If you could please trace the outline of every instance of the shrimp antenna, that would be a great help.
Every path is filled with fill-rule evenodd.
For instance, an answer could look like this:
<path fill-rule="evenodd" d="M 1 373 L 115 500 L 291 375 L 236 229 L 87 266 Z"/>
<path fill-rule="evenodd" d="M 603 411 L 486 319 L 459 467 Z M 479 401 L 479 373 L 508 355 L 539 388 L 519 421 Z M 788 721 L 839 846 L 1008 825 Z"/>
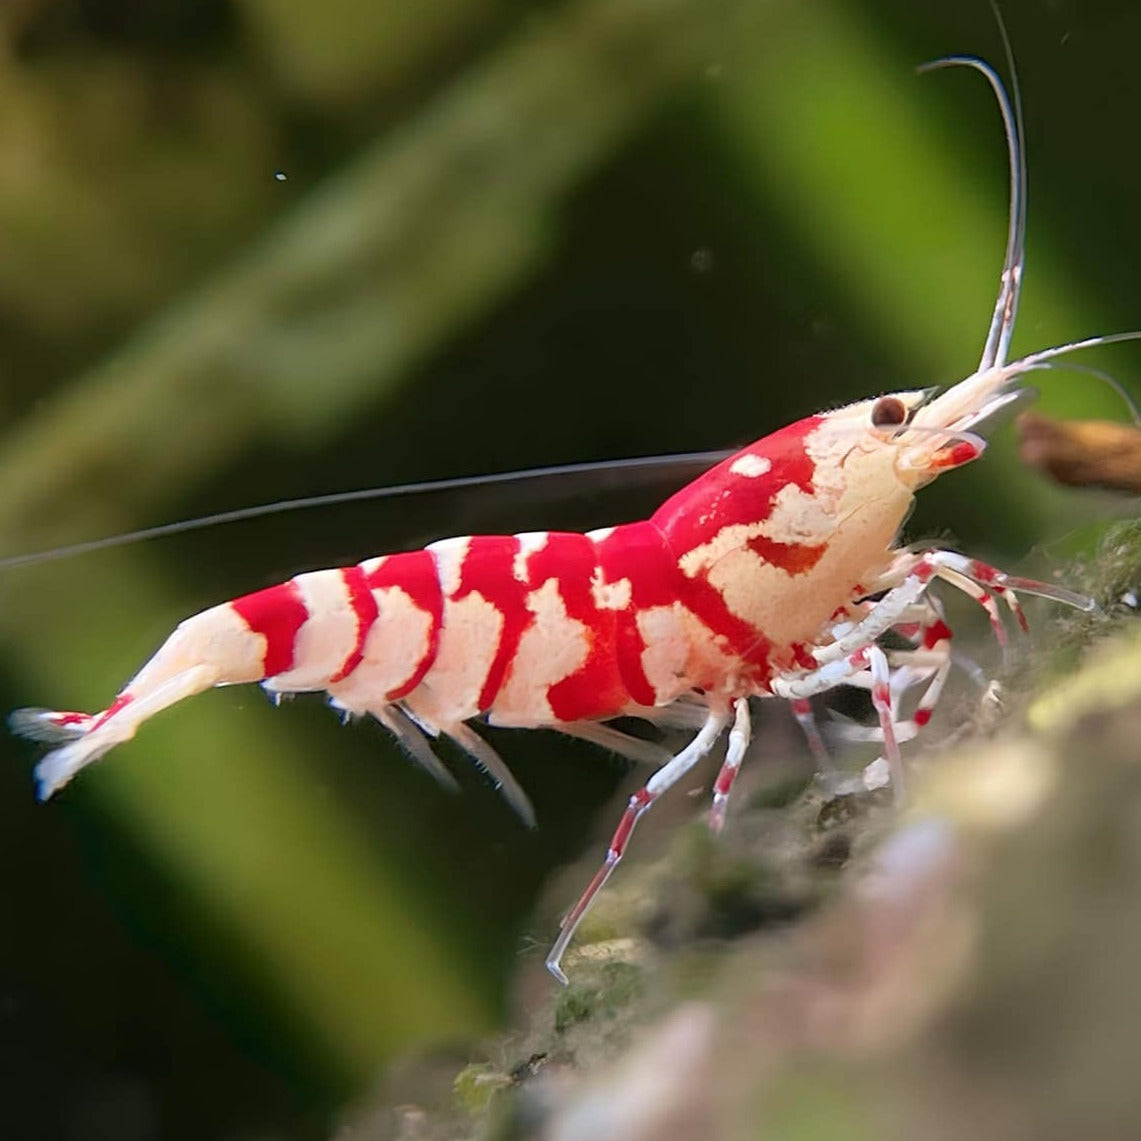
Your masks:
<path fill-rule="evenodd" d="M 952 67 L 968 67 L 982 74 L 990 84 L 999 106 L 1008 147 L 1010 190 L 1008 237 L 999 290 L 989 330 L 977 371 L 981 373 L 993 367 L 1006 365 L 1019 304 L 1025 260 L 1027 172 L 1024 142 L 1024 123 L 1021 92 L 1011 43 L 997 0 L 990 0 L 1002 40 L 1013 98 L 1008 94 L 1000 75 L 989 63 L 972 55 L 951 55 L 927 63 L 917 69 L 920 74 Z"/>
<path fill-rule="evenodd" d="M 1055 360 L 1078 351 L 1121 343 L 1141 340 L 1141 329 L 1127 332 L 1094 336 L 1054 346 L 1035 352 L 1007 365 L 1003 366 L 1010 376 L 1039 369 L 1043 362 Z"/>
<path fill-rule="evenodd" d="M 1029 366 L 1025 371 L 1070 371 L 1088 375 L 1104 383 L 1118 395 L 1126 406 L 1134 425 L 1141 427 L 1141 411 L 1136 400 L 1121 381 L 1107 371 L 1075 362 L 1069 361 L 1062 364 L 1047 362 Z"/>
<path fill-rule="evenodd" d="M 731 455 L 731 449 L 556 465 L 513 472 L 450 478 L 329 493 L 248 506 L 31 553 L 0 558 L 0 570 L 40 564 L 151 539 L 170 536 L 200 529 L 289 512 L 354 502 L 383 500 L 492 486 L 525 485 L 548 477 L 585 476 L 604 477 L 602 488 L 614 484 L 627 490 L 660 477 L 663 473 L 708 468 Z"/>

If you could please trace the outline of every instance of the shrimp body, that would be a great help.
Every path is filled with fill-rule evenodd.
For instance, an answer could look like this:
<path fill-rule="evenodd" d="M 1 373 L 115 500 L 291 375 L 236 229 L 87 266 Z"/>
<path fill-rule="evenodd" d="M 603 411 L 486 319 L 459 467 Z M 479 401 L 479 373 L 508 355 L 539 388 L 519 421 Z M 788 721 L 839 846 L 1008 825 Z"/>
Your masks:
<path fill-rule="evenodd" d="M 891 542 L 910 506 L 915 473 L 896 470 L 899 448 L 870 423 L 872 401 L 803 420 L 739 451 L 669 499 L 648 520 L 587 533 L 547 532 L 445 539 L 422 550 L 372 558 L 354 566 L 314 571 L 211 608 L 184 621 L 103 712 L 93 715 L 38 712 L 39 722 L 76 738 L 46 758 L 38 769 L 41 796 L 48 796 L 159 710 L 209 687 L 259 681 L 271 695 L 323 690 L 341 711 L 414 722 L 421 733 L 471 742 L 465 723 L 480 716 L 499 726 L 561 728 L 669 707 L 683 697 L 711 706 L 772 692 L 773 680 L 803 672 L 831 617 L 860 597 L 894 560 Z"/>
<path fill-rule="evenodd" d="M 91 714 L 30 709 L 12 715 L 15 730 L 54 744 L 37 768 L 39 795 L 45 799 L 162 709 L 213 686 L 258 682 L 272 695 L 323 690 L 338 710 L 375 717 L 440 781 L 453 781 L 432 749 L 432 739 L 448 736 L 487 770 L 526 821 L 535 819 L 525 793 L 472 722 L 561 730 L 655 765 L 654 775 L 630 799 L 601 868 L 565 922 L 546 964 L 562 980 L 561 957 L 590 902 L 621 858 L 636 823 L 652 803 L 727 735 L 725 758 L 714 784 L 711 823 L 718 828 L 750 738 L 750 698 L 789 699 L 822 763 L 826 762 L 807 699 L 843 684 L 867 687 L 879 722 L 875 730 L 897 793 L 904 780 L 898 745 L 926 724 L 950 667 L 949 633 L 929 586 L 938 578 L 980 602 L 1001 634 L 997 597 L 1021 617 L 1016 592 L 1031 592 L 1084 608 L 1093 603 L 1059 587 L 1018 579 L 951 551 L 900 546 L 898 536 L 918 488 L 984 452 L 978 429 L 1019 393 L 1018 377 L 1070 351 L 1136 335 L 1097 337 L 1007 361 L 1021 283 L 1025 224 L 1019 121 L 993 68 L 970 57 L 952 57 L 988 78 L 1004 110 L 1014 190 L 1007 253 L 990 331 L 977 370 L 944 392 L 902 391 L 816 414 L 767 435 L 709 470 L 662 504 L 648 519 L 583 534 L 556 532 L 453 538 L 346 567 L 316 571 L 213 607 L 184 621 L 103 712 Z M 623 715 L 696 730 L 677 755 L 606 724 Z M 910 717 L 900 716 L 900 698 L 916 688 L 921 693 Z"/>

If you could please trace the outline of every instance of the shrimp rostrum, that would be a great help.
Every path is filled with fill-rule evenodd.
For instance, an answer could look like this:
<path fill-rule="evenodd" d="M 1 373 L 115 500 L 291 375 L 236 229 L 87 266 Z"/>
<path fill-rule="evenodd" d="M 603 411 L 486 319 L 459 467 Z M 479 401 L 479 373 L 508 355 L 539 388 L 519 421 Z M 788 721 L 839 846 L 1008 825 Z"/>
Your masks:
<path fill-rule="evenodd" d="M 622 857 L 632 830 L 651 805 L 727 735 L 725 756 L 713 790 L 712 824 L 718 828 L 750 737 L 750 699 L 789 699 L 817 745 L 807 699 L 839 685 L 869 688 L 885 758 L 898 792 L 903 778 L 898 745 L 926 722 L 950 665 L 949 636 L 929 588 L 939 580 L 981 602 L 1001 628 L 996 598 L 1018 613 L 1017 595 L 1024 591 L 1086 608 L 1092 603 L 1063 589 L 1014 577 L 952 551 L 901 546 L 898 537 L 917 489 L 982 454 L 986 421 L 1019 394 L 1018 378 L 1068 352 L 1137 334 L 1092 338 L 1007 361 L 1023 266 L 1024 177 L 1019 118 L 993 69 L 972 57 L 952 57 L 938 65 L 961 64 L 983 73 L 996 92 L 1006 125 L 1013 186 L 1007 251 L 994 315 L 978 369 L 946 391 L 910 390 L 872 398 L 802 419 L 745 447 L 673 495 L 647 519 L 583 534 L 554 532 L 450 538 L 421 549 L 312 573 L 213 607 L 184 621 L 109 705 L 99 714 L 22 710 L 12 716 L 15 730 L 54 744 L 36 770 L 40 798 L 47 798 L 162 709 L 213 686 L 258 681 L 271 695 L 324 690 L 337 710 L 376 717 L 420 763 L 444 781 L 451 779 L 431 748 L 433 740 L 448 736 L 488 772 L 526 821 L 533 821 L 526 795 L 473 723 L 557 729 L 658 766 L 629 802 L 601 868 L 565 921 L 546 965 L 562 981 L 561 958 L 591 900 Z M 677 755 L 606 724 L 630 716 L 696 731 Z M 918 688 L 919 703 L 907 721 L 899 716 L 900 696 Z"/>

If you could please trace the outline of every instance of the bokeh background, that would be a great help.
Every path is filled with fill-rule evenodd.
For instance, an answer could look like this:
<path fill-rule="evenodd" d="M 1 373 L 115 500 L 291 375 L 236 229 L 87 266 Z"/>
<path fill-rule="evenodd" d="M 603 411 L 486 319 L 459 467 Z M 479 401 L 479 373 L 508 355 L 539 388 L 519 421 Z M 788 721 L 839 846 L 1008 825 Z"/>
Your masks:
<path fill-rule="evenodd" d="M 0 11 L 0 536 L 12 555 L 214 510 L 335 490 L 574 461 L 728 447 L 830 403 L 881 391 L 953 380 L 971 369 L 985 333 L 1005 237 L 1006 164 L 998 117 L 984 83 L 962 72 L 917 79 L 914 65 L 959 50 L 1001 59 L 996 26 L 984 3 L 829 0 L 7 0 Z M 538 902 L 551 874 L 603 834 L 626 768 L 551 734 L 492 733 L 536 803 L 541 829 L 528 834 L 480 777 L 453 756 L 467 795 L 447 797 L 369 724 L 343 729 L 316 698 L 273 711 L 256 690 L 218 690 L 168 713 L 45 808 L 31 800 L 32 747 L 4 741 L 0 775 L 0 1137 L 23 1139 L 317 1138 L 409 1051 L 470 1042 L 503 1022 L 511 979 L 552 933 L 560 900 Z M 599 525 L 643 514 L 671 485 L 605 491 L 574 480 L 292 514 L 0 573 L 0 703 L 99 709 L 182 616 L 295 573 L 472 530 Z M 1141 9 L 1123 0 L 1010 0 L 1004 6 L 1022 74 L 1031 173 L 1029 277 L 1016 349 L 1141 325 L 1137 51 Z M 1049 563 L 1092 537 L 1106 502 L 1050 489 L 1021 471 L 1003 438 L 982 463 L 926 493 L 910 532 L 952 536 L 976 554 Z M 1118 399 L 1079 375 L 1043 378 L 1044 407 L 1058 415 L 1123 415 Z M 1130 384 L 1140 354 L 1123 347 L 1094 358 Z"/>

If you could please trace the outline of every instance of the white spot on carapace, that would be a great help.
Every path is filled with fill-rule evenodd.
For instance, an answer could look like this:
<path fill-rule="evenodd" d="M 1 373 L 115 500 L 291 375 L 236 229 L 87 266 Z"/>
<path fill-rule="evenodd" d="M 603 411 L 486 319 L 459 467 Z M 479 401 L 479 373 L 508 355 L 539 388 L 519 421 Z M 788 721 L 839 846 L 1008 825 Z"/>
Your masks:
<path fill-rule="evenodd" d="M 460 600 L 445 599 L 438 651 L 435 661 L 422 681 L 404 701 L 406 708 L 419 712 L 430 723 L 438 725 L 454 724 L 480 713 L 479 696 L 499 646 L 505 619 L 498 608 L 478 592 L 473 591 Z"/>
<path fill-rule="evenodd" d="M 750 453 L 745 453 L 737 458 L 730 466 L 729 471 L 733 474 L 749 478 L 756 478 L 769 472 L 772 467 L 771 461 L 766 457 Z"/>
<path fill-rule="evenodd" d="M 294 645 L 294 667 L 268 680 L 264 687 L 271 692 L 305 691 L 324 688 L 331 677 L 339 671 L 357 644 L 358 620 L 343 573 L 336 568 L 298 575 L 293 580 L 309 615 L 298 631 Z"/>
<path fill-rule="evenodd" d="M 456 593 L 462 580 L 463 565 L 471 546 L 471 537 L 463 536 L 438 541 L 428 545 L 425 549 L 431 553 L 435 562 L 441 588 L 445 597 L 450 597 Z"/>
<path fill-rule="evenodd" d="M 386 555 L 382 555 L 367 559 L 358 564 L 361 571 L 367 576 L 371 575 L 383 565 L 391 556 Z"/>
<path fill-rule="evenodd" d="M 612 526 L 601 528 L 586 532 L 586 537 L 594 543 L 599 543 L 603 542 L 613 534 L 616 528 Z"/>
<path fill-rule="evenodd" d="M 601 568 L 596 568 L 592 575 L 591 586 L 593 600 L 596 607 L 601 610 L 611 610 L 620 611 L 629 608 L 632 596 L 632 584 L 628 578 L 623 578 L 611 583 L 605 581 Z"/>
<path fill-rule="evenodd" d="M 547 696 L 550 687 L 576 672 L 585 663 L 589 650 L 586 625 L 568 615 L 557 579 L 547 579 L 539 588 L 528 595 L 526 602 L 535 619 L 523 633 L 503 686 L 492 704 L 491 719 L 494 723 L 515 725 L 548 724 L 555 719 Z"/>
<path fill-rule="evenodd" d="M 528 581 L 527 561 L 532 554 L 543 549 L 549 541 L 550 533 L 545 531 L 519 533 L 515 537 L 520 545 L 513 561 L 513 575 L 516 580 L 523 583 Z"/>
<path fill-rule="evenodd" d="M 377 706 L 387 695 L 405 685 L 421 665 L 429 650 L 432 630 L 432 615 L 417 605 L 405 591 L 395 586 L 372 590 L 378 609 L 378 617 L 369 631 L 363 647 L 362 660 L 348 676 L 328 688 L 344 708 L 357 712 L 365 712 Z"/>

